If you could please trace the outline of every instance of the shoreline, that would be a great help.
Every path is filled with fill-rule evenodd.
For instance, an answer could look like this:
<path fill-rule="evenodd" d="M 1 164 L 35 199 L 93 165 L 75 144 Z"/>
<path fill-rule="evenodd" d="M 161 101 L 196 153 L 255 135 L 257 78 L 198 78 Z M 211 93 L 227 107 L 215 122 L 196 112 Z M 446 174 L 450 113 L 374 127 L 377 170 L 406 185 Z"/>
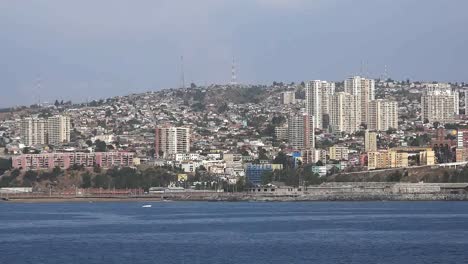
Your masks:
<path fill-rule="evenodd" d="M 309 196 L 263 196 L 241 195 L 215 196 L 210 195 L 193 197 L 187 196 L 172 196 L 158 197 L 154 196 L 144 197 L 141 196 L 137 197 L 50 197 L 12 197 L 4 200 L 0 200 L 0 203 L 22 203 L 26 204 L 43 203 L 83 203 L 136 202 L 134 203 L 143 202 L 378 202 L 400 202 L 404 201 L 413 202 L 421 202 L 442 201 L 453 202 L 455 201 L 468 202 L 468 195 L 390 195 L 360 195 L 350 194 L 348 195 L 331 195 Z"/>

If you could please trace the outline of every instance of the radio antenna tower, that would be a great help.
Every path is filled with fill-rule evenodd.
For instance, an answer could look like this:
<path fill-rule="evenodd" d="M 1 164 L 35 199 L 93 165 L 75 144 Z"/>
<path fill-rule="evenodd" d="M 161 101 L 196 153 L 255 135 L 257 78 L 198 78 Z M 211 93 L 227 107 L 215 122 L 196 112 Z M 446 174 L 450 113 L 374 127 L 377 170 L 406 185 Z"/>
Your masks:
<path fill-rule="evenodd" d="M 389 78 L 388 72 L 388 68 L 386 64 L 385 66 L 384 73 L 384 81 L 388 80 Z"/>
<path fill-rule="evenodd" d="M 37 99 L 37 103 L 40 107 L 41 103 L 41 78 L 40 75 L 36 81 L 36 85 Z"/>
<path fill-rule="evenodd" d="M 185 88 L 185 80 L 184 65 L 184 58 L 185 57 L 181 56 L 181 67 L 180 65 L 181 69 L 181 88 Z"/>
<path fill-rule="evenodd" d="M 235 59 L 233 56 L 231 71 L 231 83 L 229 84 L 233 85 L 237 85 L 237 73 L 236 68 Z"/>

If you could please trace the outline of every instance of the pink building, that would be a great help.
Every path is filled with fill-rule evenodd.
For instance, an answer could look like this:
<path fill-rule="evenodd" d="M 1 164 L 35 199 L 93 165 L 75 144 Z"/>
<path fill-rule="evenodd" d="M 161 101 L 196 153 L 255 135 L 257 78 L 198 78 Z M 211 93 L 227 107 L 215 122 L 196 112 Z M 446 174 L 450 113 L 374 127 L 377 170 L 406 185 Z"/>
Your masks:
<path fill-rule="evenodd" d="M 133 165 L 134 153 L 124 152 L 113 152 L 91 153 L 76 152 L 74 153 L 58 153 L 36 154 L 29 154 L 17 156 L 12 158 L 12 165 L 14 169 L 31 170 L 41 170 L 52 169 L 59 166 L 62 169 L 67 169 L 74 165 L 77 165 L 87 167 L 91 167 L 98 166 L 103 168 L 120 167 L 132 167 Z"/>

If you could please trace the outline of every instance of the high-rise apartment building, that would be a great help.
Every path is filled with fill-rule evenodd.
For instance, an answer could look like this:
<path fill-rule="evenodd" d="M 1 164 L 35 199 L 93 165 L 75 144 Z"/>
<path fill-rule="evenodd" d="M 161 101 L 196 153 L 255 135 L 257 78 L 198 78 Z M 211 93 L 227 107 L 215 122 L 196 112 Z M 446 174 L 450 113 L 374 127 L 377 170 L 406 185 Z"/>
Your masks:
<path fill-rule="evenodd" d="M 408 167 L 408 153 L 401 153 L 396 151 L 388 150 L 384 150 L 382 151 L 368 152 L 368 169 L 370 170 L 374 169 L 395 168 Z"/>
<path fill-rule="evenodd" d="M 22 141 L 26 146 L 43 145 L 47 143 L 47 139 L 46 135 L 47 123 L 45 119 L 39 118 L 26 118 L 20 121 L 20 136 Z"/>
<path fill-rule="evenodd" d="M 459 97 L 458 92 L 453 90 L 450 88 L 428 88 L 425 92 L 421 98 L 421 118 L 423 121 L 444 123 L 451 122 L 455 119 L 455 115 L 459 114 Z"/>
<path fill-rule="evenodd" d="M 349 133 L 353 133 L 359 130 L 361 122 L 361 118 L 359 106 L 360 98 L 359 96 L 354 95 L 344 92 L 340 92 L 331 96 L 330 107 L 330 124 L 333 130 L 336 131 Z"/>
<path fill-rule="evenodd" d="M 295 103 L 295 92 L 293 91 L 289 91 L 281 93 L 281 98 L 282 102 L 284 105 L 293 104 Z"/>
<path fill-rule="evenodd" d="M 312 117 L 313 115 L 315 122 L 315 127 L 320 129 L 324 128 L 323 119 L 323 115 L 329 115 L 330 100 L 331 96 L 335 93 L 335 83 L 325 81 L 316 80 L 307 82 L 306 87 L 306 105 L 307 113 Z"/>
<path fill-rule="evenodd" d="M 179 153 L 186 153 L 190 152 L 190 129 L 183 127 L 162 127 L 156 128 L 155 135 L 155 157 L 167 157 Z"/>
<path fill-rule="evenodd" d="M 349 151 L 348 147 L 335 145 L 329 148 L 329 156 L 331 160 L 348 160 Z"/>
<path fill-rule="evenodd" d="M 288 127 L 287 125 L 283 125 L 285 126 L 275 127 L 275 140 L 279 142 L 286 140 L 287 140 L 288 136 Z"/>
<path fill-rule="evenodd" d="M 465 115 L 468 115 L 468 91 L 466 91 L 464 92 L 465 100 L 464 98 L 465 106 Z"/>
<path fill-rule="evenodd" d="M 381 99 L 373 100 L 369 102 L 368 112 L 368 116 L 367 129 L 374 131 L 385 131 L 391 128 L 398 128 L 398 102 Z"/>
<path fill-rule="evenodd" d="M 71 124 L 70 117 L 61 115 L 56 115 L 48 118 L 47 123 L 47 132 L 48 144 L 52 145 L 56 145 L 70 142 L 70 138 Z"/>
<path fill-rule="evenodd" d="M 377 133 L 373 132 L 368 132 L 370 131 L 366 130 L 365 135 L 365 140 L 364 138 L 365 144 L 365 152 L 373 152 L 377 151 Z"/>
<path fill-rule="evenodd" d="M 344 91 L 348 93 L 360 97 L 359 104 L 358 108 L 361 116 L 359 120 L 363 123 L 368 123 L 368 116 L 369 102 L 375 99 L 375 80 L 363 78 L 359 76 L 355 76 L 347 79 L 344 83 Z"/>
<path fill-rule="evenodd" d="M 310 149 L 315 147 L 315 133 L 313 124 L 314 118 L 312 118 L 306 113 L 302 113 L 298 114 L 289 116 L 288 125 L 288 137 L 289 145 L 294 148 L 298 150 L 306 149 Z"/>

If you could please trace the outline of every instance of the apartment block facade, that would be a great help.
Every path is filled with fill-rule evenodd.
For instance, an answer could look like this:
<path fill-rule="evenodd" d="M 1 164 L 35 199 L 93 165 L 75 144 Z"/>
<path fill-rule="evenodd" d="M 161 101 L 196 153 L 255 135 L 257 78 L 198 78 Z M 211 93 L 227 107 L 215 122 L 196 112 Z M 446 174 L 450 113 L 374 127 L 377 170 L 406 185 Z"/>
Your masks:
<path fill-rule="evenodd" d="M 90 168 L 96 166 L 104 168 L 119 167 L 130 167 L 134 166 L 134 162 L 135 154 L 128 152 L 111 152 L 93 153 L 76 152 L 72 153 L 57 153 L 35 154 L 28 154 L 12 157 L 12 165 L 14 169 L 31 170 L 46 170 L 58 167 L 62 169 L 67 169 L 74 165 L 84 166 Z"/>
<path fill-rule="evenodd" d="M 182 127 L 162 127 L 156 128 L 155 135 L 155 157 L 165 158 L 180 153 L 190 153 L 190 128 Z"/>
<path fill-rule="evenodd" d="M 376 131 L 386 131 L 391 128 L 398 129 L 398 102 L 380 99 L 374 100 L 369 102 L 368 118 L 367 127 L 369 130 Z"/>

